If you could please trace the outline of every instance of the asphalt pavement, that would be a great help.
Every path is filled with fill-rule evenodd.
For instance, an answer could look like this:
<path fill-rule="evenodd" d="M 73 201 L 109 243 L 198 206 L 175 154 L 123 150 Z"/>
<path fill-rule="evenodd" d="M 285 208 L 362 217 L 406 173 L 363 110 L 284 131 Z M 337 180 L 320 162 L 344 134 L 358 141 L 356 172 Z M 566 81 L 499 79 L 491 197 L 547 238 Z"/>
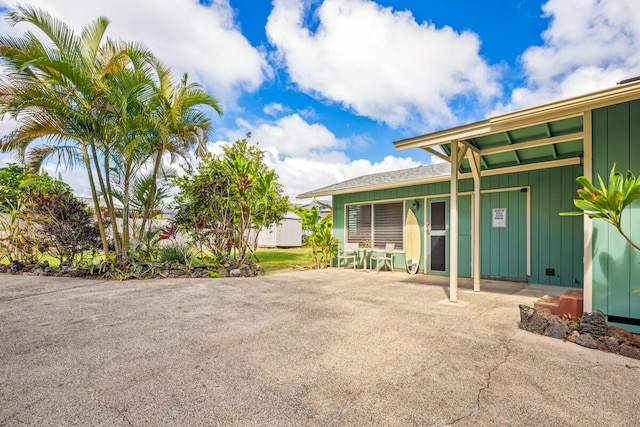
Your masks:
<path fill-rule="evenodd" d="M 247 279 L 170 279 L 126 282 L 0 275 L 0 426 L 479 426 L 535 425 L 540 426 L 639 426 L 640 361 L 529 333 L 518 329 L 520 303 L 530 304 L 549 289 L 508 283 L 484 282 L 483 291 L 475 294 L 470 283 L 461 281 L 457 304 L 449 304 L 446 282 L 422 275 L 330 269 L 273 275 Z"/>

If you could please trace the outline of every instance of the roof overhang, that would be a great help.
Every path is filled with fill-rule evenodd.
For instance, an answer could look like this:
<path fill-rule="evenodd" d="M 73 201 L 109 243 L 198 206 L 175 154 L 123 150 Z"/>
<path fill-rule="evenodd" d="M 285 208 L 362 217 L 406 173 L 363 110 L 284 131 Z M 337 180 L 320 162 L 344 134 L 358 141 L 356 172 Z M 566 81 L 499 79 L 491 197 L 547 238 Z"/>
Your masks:
<path fill-rule="evenodd" d="M 450 179 L 450 174 L 414 180 L 400 181 L 390 183 L 370 185 L 364 185 L 353 187 L 338 189 L 333 189 L 330 187 L 323 188 L 298 195 L 297 199 L 304 199 L 322 197 L 346 194 L 363 191 L 372 191 L 389 189 L 393 188 L 417 185 L 440 182 L 444 182 Z"/>
<path fill-rule="evenodd" d="M 640 98 L 640 80 L 587 94 L 540 105 L 513 112 L 496 115 L 485 120 L 453 128 L 409 138 L 393 142 L 398 151 L 413 148 L 419 148 L 446 161 L 450 161 L 451 143 L 461 144 L 464 151 L 462 157 L 467 156 L 474 152 L 480 156 L 481 174 L 486 175 L 489 170 L 504 170 L 536 163 L 546 163 L 573 158 L 578 160 L 583 156 L 584 128 L 584 115 L 594 109 Z M 471 168 L 470 160 L 464 157 L 457 166 L 460 173 L 470 172 Z"/>
<path fill-rule="evenodd" d="M 582 95 L 508 113 L 500 114 L 485 120 L 453 128 L 401 140 L 393 142 L 398 151 L 413 148 L 435 147 L 455 141 L 460 141 L 487 136 L 493 134 L 554 122 L 581 116 L 587 111 L 605 106 L 628 101 L 640 98 L 640 80 L 630 83 Z"/>
<path fill-rule="evenodd" d="M 368 191 L 384 190 L 402 187 L 442 182 L 448 182 L 451 178 L 451 174 L 443 174 L 443 175 L 420 179 L 401 181 L 391 183 L 374 185 L 364 185 L 353 187 L 338 189 L 334 189 L 328 187 L 301 194 L 296 197 L 299 199 L 303 199 L 350 194 L 357 192 Z M 489 170 L 483 172 L 483 176 L 490 176 L 511 173 L 576 165 L 581 164 L 581 158 L 574 157 L 572 158 L 562 159 L 541 163 L 537 163 L 528 165 L 507 167 Z M 464 172 L 459 175 L 459 179 L 470 179 L 474 177 L 471 172 Z"/>

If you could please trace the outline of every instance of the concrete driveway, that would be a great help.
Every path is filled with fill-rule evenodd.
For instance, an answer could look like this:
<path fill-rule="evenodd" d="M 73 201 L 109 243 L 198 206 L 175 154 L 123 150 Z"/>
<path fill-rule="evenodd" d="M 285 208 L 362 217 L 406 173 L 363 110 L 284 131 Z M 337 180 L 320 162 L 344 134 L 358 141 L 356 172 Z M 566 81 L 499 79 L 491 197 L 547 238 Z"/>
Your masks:
<path fill-rule="evenodd" d="M 448 288 L 424 276 L 333 269 L 267 276 L 253 279 L 177 280 L 113 282 L 30 277 L 0 276 L 0 426 L 38 425 L 171 426 L 185 425 L 256 426 L 530 425 L 534 426 L 639 425 L 640 361 L 585 348 L 518 330 L 519 303 L 533 304 L 536 289 L 489 283 L 480 294 L 460 286 L 458 305 L 446 304 Z"/>

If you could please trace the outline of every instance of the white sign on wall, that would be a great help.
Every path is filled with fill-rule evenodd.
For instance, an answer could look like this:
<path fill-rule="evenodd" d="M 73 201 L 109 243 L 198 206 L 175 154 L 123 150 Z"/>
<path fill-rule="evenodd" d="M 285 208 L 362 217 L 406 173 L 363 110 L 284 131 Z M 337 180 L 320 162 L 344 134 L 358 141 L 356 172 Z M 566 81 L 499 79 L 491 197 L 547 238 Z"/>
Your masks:
<path fill-rule="evenodd" d="M 507 228 L 507 208 L 493 208 L 492 213 L 492 228 Z"/>

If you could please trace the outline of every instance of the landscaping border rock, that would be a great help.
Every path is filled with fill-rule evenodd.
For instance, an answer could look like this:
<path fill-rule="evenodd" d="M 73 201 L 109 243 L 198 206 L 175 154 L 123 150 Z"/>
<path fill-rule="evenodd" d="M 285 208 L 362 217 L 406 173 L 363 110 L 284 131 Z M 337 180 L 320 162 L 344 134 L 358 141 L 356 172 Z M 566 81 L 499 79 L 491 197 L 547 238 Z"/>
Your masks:
<path fill-rule="evenodd" d="M 520 329 L 550 337 L 569 341 L 584 347 L 609 352 L 636 359 L 640 359 L 640 336 L 620 327 L 608 326 L 604 314 L 599 310 L 589 313 L 583 313 L 582 319 L 573 319 L 561 318 L 553 314 L 545 307 L 535 308 L 519 304 L 521 320 L 519 324 Z"/>
<path fill-rule="evenodd" d="M 198 278 L 221 277 L 254 277 L 264 274 L 264 268 L 250 261 L 241 267 L 234 261 L 228 261 L 217 267 L 203 264 L 192 265 L 189 270 L 184 264 L 175 263 L 169 264 L 141 264 L 122 274 L 120 278 L 118 272 L 101 272 L 98 264 L 93 268 L 79 268 L 66 264 L 62 264 L 58 267 L 50 267 L 47 261 L 36 264 L 23 264 L 15 260 L 8 264 L 0 264 L 0 273 L 16 275 L 47 276 L 81 278 L 98 278 L 103 279 L 134 278 Z"/>

